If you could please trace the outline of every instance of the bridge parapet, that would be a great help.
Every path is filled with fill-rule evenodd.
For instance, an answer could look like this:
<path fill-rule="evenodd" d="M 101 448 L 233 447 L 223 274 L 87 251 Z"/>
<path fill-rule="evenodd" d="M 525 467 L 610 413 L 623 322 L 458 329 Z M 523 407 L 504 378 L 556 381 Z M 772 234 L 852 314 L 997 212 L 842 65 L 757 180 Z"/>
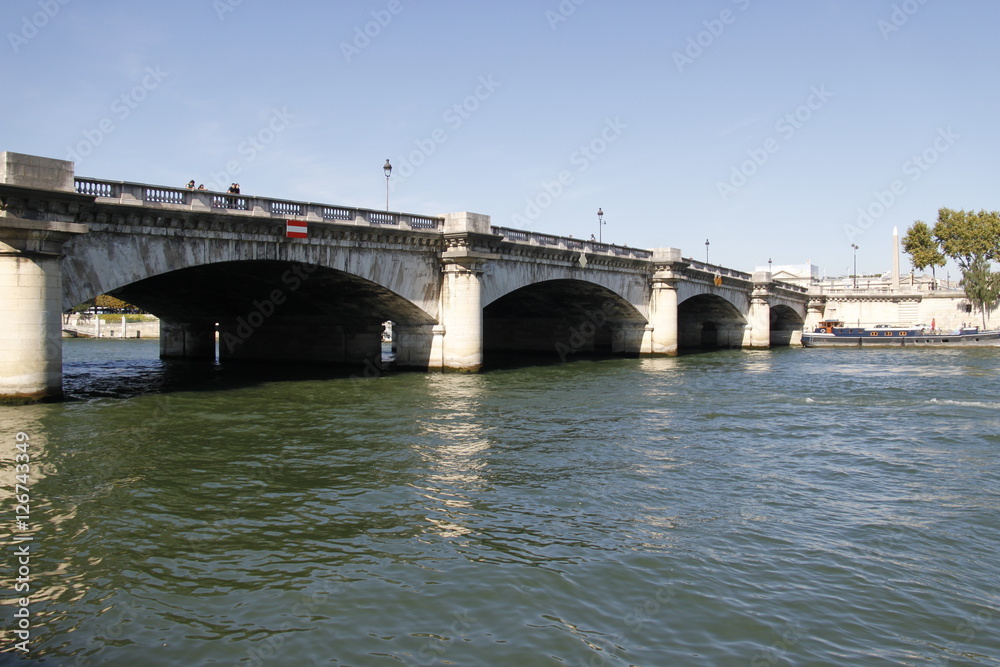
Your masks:
<path fill-rule="evenodd" d="M 568 237 L 564 237 L 529 231 L 496 226 L 491 226 L 491 232 L 495 235 L 502 236 L 505 241 L 522 244 L 580 251 L 592 254 L 602 254 L 639 259 L 649 259 L 653 257 L 653 252 L 649 250 L 618 245 L 601 243 Z"/>
<path fill-rule="evenodd" d="M 732 278 L 743 281 L 752 281 L 752 274 L 721 266 L 717 265 L 713 265 L 690 258 L 682 258 L 688 264 L 690 269 L 719 276 Z"/>
<path fill-rule="evenodd" d="M 77 193 L 94 197 L 99 201 L 131 205 L 202 211 L 285 219 L 292 218 L 303 218 L 309 221 L 380 227 L 388 226 L 419 231 L 437 231 L 443 228 L 445 218 L 316 203 L 224 193 L 213 191 L 152 185 L 139 183 L 101 180 L 90 178 L 75 178 L 75 189 Z"/>

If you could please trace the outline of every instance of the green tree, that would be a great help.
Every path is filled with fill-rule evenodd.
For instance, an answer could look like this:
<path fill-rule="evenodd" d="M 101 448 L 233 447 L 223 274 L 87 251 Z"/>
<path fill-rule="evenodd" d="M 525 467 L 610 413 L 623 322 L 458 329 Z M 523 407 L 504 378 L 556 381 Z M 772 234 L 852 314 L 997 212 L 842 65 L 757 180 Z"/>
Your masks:
<path fill-rule="evenodd" d="M 94 300 L 97 307 L 119 310 L 131 309 L 136 308 L 135 306 L 108 294 L 100 294 Z"/>
<path fill-rule="evenodd" d="M 95 305 L 94 299 L 90 299 L 73 307 L 67 312 L 76 313 L 80 313 L 88 310 Z"/>
<path fill-rule="evenodd" d="M 918 220 L 911 226 L 902 242 L 904 251 L 911 256 L 911 262 L 914 268 L 920 270 L 930 267 L 936 281 L 935 266 L 945 266 L 947 260 L 939 248 L 927 223 Z"/>
<path fill-rule="evenodd" d="M 945 208 L 940 208 L 938 220 L 933 229 L 933 237 L 938 244 L 943 255 L 956 261 L 964 274 L 972 267 L 983 261 L 987 262 L 995 260 L 1000 256 L 1000 213 L 982 210 L 978 212 L 960 210 L 956 211 Z"/>
<path fill-rule="evenodd" d="M 975 309 L 980 311 L 982 316 L 982 328 L 986 329 L 986 321 L 988 314 L 995 310 L 1000 300 L 1000 274 L 994 273 L 991 269 L 989 261 L 984 259 L 978 259 L 967 269 L 963 270 L 963 276 L 961 284 L 965 291 L 967 297 Z"/>

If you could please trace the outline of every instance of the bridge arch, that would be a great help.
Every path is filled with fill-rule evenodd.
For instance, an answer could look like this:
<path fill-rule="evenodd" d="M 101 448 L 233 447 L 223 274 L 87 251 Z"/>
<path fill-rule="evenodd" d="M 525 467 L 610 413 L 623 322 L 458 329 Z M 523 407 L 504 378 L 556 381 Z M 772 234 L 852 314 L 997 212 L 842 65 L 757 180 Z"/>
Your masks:
<path fill-rule="evenodd" d="M 433 253 L 379 231 L 369 232 L 367 242 L 354 239 L 311 238 L 308 242 L 286 240 L 273 230 L 227 234 L 195 226 L 180 237 L 150 221 L 139 221 L 149 225 L 142 233 L 116 233 L 99 229 L 67 242 L 62 260 L 64 310 L 105 292 L 145 308 L 161 318 L 160 357 L 216 359 L 216 334 L 219 360 L 297 361 L 342 364 L 381 364 L 382 321 L 392 320 L 407 337 L 406 363 L 425 367 L 430 357 L 430 329 L 438 318 L 437 263 Z"/>
<path fill-rule="evenodd" d="M 743 346 L 748 321 L 743 312 L 729 301 L 715 294 L 704 293 L 687 298 L 678 305 L 678 346 L 683 349 L 702 348 L 730 348 Z"/>
<path fill-rule="evenodd" d="M 483 310 L 483 349 L 486 356 L 515 352 L 550 355 L 565 362 L 576 355 L 599 354 L 638 355 L 647 318 L 627 299 L 606 286 L 583 280 L 565 279 L 552 279 L 524 286 L 509 292 L 487 304 Z"/>
<path fill-rule="evenodd" d="M 775 346 L 786 346 L 796 344 L 801 341 L 801 334 L 804 323 L 804 317 L 791 306 L 783 304 L 775 304 L 770 309 L 770 345 Z"/>
<path fill-rule="evenodd" d="M 388 289 L 371 281 L 337 269 L 295 262 L 271 260 L 246 260 L 213 263 L 180 269 L 160 274 L 111 290 L 112 294 L 161 317 L 173 320 L 234 320 L 255 310 L 262 310 L 266 316 L 279 319 L 298 318 L 321 318 L 348 322 L 369 320 L 380 322 L 388 320 L 417 324 L 434 324 L 433 318 L 414 304 Z"/>
<path fill-rule="evenodd" d="M 154 228 L 146 233 L 113 233 L 97 231 L 82 235 L 65 244 L 61 267 L 63 278 L 62 309 L 68 309 L 99 294 L 114 292 L 149 279 L 188 269 L 215 267 L 209 272 L 220 276 L 219 269 L 238 267 L 247 262 L 275 262 L 304 267 L 319 267 L 350 275 L 382 288 L 416 307 L 429 319 L 436 321 L 438 313 L 437 262 L 433 255 L 401 242 L 394 249 L 386 244 L 330 243 L 325 239 L 310 239 L 310 243 L 290 242 L 273 234 L 198 235 L 198 230 L 186 231 L 184 236 L 167 234 L 168 230 Z"/>

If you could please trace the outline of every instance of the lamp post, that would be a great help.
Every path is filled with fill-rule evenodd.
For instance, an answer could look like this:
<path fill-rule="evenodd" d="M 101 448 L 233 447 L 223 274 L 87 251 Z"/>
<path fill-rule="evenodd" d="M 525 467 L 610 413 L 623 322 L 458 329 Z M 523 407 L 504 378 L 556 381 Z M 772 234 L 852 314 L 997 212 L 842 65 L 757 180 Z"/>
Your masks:
<path fill-rule="evenodd" d="M 599 230 L 598 239 L 599 243 L 602 243 L 602 227 L 606 224 L 603 220 L 603 210 L 599 207 L 597 214 L 599 221 Z"/>
<path fill-rule="evenodd" d="M 709 247 L 710 243 L 708 239 L 707 238 L 705 242 L 706 254 L 706 264 L 708 264 L 709 251 Z"/>
<path fill-rule="evenodd" d="M 771 274 L 772 272 L 772 260 L 770 257 L 768 260 L 768 268 L 769 266 L 768 273 Z"/>
<path fill-rule="evenodd" d="M 853 283 L 853 287 L 856 291 L 858 285 L 857 280 L 857 251 L 860 247 L 853 243 L 852 242 L 851 246 L 854 252 L 854 262 Z"/>
<path fill-rule="evenodd" d="M 386 207 L 387 213 L 389 210 L 389 179 L 391 175 L 392 167 L 388 158 L 387 158 L 383 168 L 386 179 Z"/>

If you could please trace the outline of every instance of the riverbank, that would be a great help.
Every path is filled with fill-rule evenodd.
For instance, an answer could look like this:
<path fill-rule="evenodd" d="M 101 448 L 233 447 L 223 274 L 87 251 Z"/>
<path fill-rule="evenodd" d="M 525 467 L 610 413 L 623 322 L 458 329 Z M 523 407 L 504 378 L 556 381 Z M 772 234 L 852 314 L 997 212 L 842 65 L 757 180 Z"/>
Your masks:
<path fill-rule="evenodd" d="M 88 313 L 76 313 L 63 316 L 62 330 L 64 338 L 160 338 L 160 320 L 152 315 L 121 315 L 107 314 L 95 315 Z"/>

